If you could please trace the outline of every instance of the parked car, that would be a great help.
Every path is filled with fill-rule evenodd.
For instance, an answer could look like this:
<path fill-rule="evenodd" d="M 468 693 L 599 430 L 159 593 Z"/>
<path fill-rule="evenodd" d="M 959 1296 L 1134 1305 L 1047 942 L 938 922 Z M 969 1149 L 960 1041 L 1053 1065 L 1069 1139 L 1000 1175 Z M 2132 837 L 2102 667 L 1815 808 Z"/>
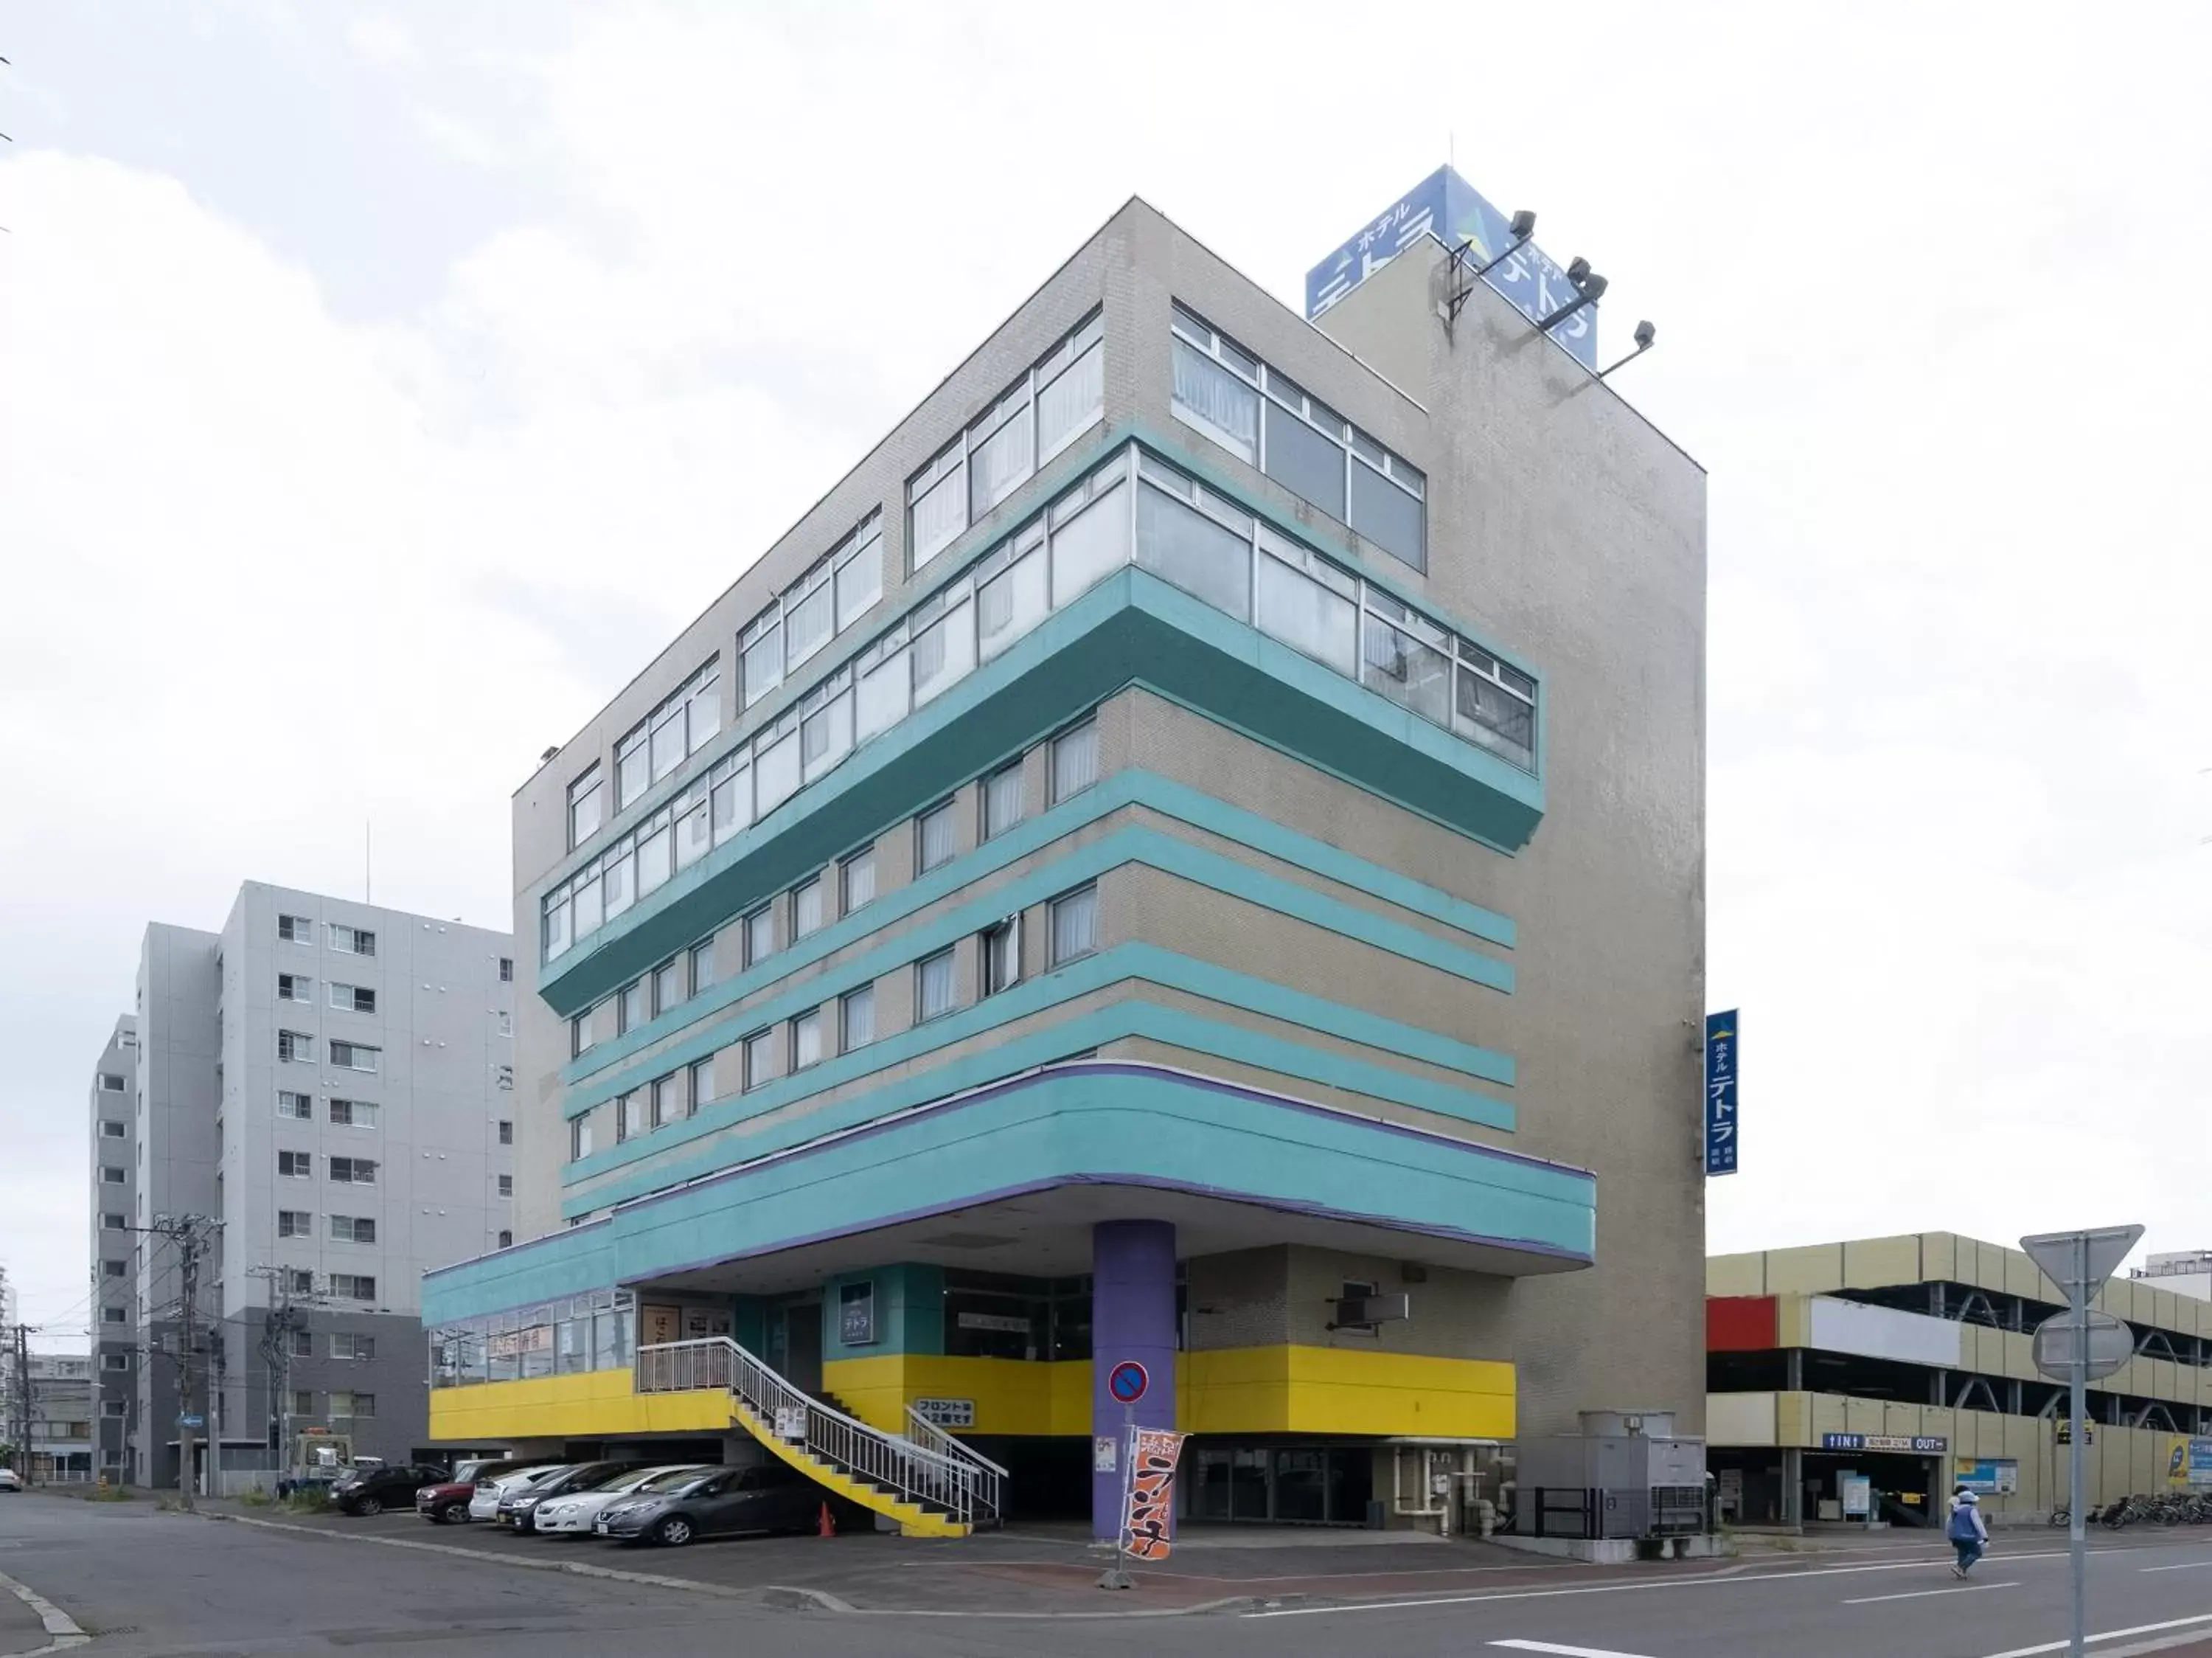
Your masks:
<path fill-rule="evenodd" d="M 604 1509 L 652 1482 L 670 1475 L 696 1477 L 714 1472 L 719 1465 L 690 1463 L 653 1466 L 632 1472 L 589 1490 L 580 1490 L 547 1497 L 533 1512 L 533 1531 L 541 1535 L 586 1535 L 592 1532 L 593 1519 Z"/>
<path fill-rule="evenodd" d="M 0 1491 L 14 1493 L 22 1490 L 22 1482 L 12 1469 L 0 1467 Z"/>
<path fill-rule="evenodd" d="M 702 1537 L 811 1530 L 829 1494 L 787 1464 L 770 1460 L 752 1466 L 663 1476 L 605 1508 L 592 1521 L 594 1534 L 622 1541 L 680 1546 Z"/>
<path fill-rule="evenodd" d="M 544 1465 L 530 1459 L 480 1459 L 465 1460 L 456 1466 L 450 1479 L 419 1488 L 415 1494 L 415 1505 L 419 1516 L 432 1523 L 462 1524 L 470 1521 L 469 1508 L 479 1483 Z"/>
<path fill-rule="evenodd" d="M 589 1490 L 652 1466 L 635 1460 L 574 1464 L 551 1478 L 503 1493 L 495 1514 L 495 1522 L 523 1533 L 533 1533 L 535 1516 L 545 1501 L 563 1494 Z"/>
<path fill-rule="evenodd" d="M 543 1466 L 477 1481 L 467 1510 L 471 1521 L 489 1521 L 495 1517 L 500 1500 L 511 1490 L 549 1479 L 568 1465 L 555 1464 Z"/>
<path fill-rule="evenodd" d="M 375 1516 L 388 1508 L 409 1503 L 418 1487 L 447 1479 L 447 1470 L 432 1464 L 381 1465 L 365 1468 L 358 1464 L 330 1488 L 332 1504 L 350 1515 Z"/>

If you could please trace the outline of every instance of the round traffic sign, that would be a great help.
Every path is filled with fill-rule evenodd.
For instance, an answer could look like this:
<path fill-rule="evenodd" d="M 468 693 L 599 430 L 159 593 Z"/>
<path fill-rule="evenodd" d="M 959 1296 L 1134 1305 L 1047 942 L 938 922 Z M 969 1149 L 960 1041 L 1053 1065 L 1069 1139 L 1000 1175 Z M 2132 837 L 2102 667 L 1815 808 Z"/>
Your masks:
<path fill-rule="evenodd" d="M 1115 1365 L 1109 1374 L 1107 1383 L 1109 1393 L 1115 1400 L 1125 1405 L 1132 1405 L 1141 1399 L 1148 1388 L 1149 1378 L 1146 1366 L 1135 1361 L 1123 1361 Z"/>

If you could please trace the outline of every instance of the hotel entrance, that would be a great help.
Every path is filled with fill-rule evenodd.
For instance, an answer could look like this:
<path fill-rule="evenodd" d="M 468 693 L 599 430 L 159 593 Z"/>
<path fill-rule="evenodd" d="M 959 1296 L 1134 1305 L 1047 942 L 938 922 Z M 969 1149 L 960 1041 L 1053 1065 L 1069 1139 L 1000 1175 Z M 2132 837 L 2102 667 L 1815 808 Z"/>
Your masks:
<path fill-rule="evenodd" d="M 1186 1450 L 1183 1516 L 1190 1521 L 1361 1527 L 1369 1525 L 1375 1453 L 1370 1446 L 1358 1443 L 1316 1446 L 1310 1442 L 1264 1445 L 1196 1442 Z"/>

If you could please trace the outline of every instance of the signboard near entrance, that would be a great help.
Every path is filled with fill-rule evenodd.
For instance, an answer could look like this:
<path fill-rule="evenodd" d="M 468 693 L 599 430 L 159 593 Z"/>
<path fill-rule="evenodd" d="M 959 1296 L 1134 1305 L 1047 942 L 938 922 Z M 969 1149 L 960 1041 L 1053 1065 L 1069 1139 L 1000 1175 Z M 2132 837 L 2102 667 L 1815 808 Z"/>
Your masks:
<path fill-rule="evenodd" d="M 975 1401 L 971 1399 L 935 1398 L 917 1398 L 912 1403 L 915 1413 L 936 1427 L 945 1429 L 973 1429 L 975 1421 Z"/>
<path fill-rule="evenodd" d="M 1884 1453 L 1929 1455 L 1943 1454 L 1948 1451 L 1947 1436 L 1917 1436 L 1846 1433 L 1826 1433 L 1822 1436 L 1821 1449 L 1827 1451 Z"/>
<path fill-rule="evenodd" d="M 1843 1515 L 1847 1517 L 1871 1516 L 1873 1509 L 1871 1476 L 1846 1472 L 1838 1477 L 1838 1488 Z"/>
<path fill-rule="evenodd" d="M 839 1341 L 847 1347 L 872 1344 L 877 1340 L 872 1280 L 841 1285 L 839 1291 Z"/>

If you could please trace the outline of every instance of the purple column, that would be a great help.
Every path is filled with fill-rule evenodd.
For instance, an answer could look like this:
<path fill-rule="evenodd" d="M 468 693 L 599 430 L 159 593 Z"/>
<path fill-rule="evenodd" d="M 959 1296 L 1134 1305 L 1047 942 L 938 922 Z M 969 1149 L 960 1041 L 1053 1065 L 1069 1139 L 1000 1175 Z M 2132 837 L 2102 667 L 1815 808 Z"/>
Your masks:
<path fill-rule="evenodd" d="M 1134 1360 L 1149 1372 L 1149 1388 L 1134 1407 L 1134 1420 L 1139 1426 L 1171 1429 L 1176 1425 L 1176 1233 L 1171 1222 L 1133 1220 L 1101 1222 L 1094 1227 L 1092 1332 L 1094 1377 L 1092 1427 L 1093 1438 L 1111 1438 L 1117 1445 L 1115 1472 L 1093 1474 L 1094 1537 L 1110 1539 L 1120 1533 L 1123 1515 L 1124 1424 L 1128 1409 L 1109 1392 L 1109 1379 L 1115 1365 Z"/>

